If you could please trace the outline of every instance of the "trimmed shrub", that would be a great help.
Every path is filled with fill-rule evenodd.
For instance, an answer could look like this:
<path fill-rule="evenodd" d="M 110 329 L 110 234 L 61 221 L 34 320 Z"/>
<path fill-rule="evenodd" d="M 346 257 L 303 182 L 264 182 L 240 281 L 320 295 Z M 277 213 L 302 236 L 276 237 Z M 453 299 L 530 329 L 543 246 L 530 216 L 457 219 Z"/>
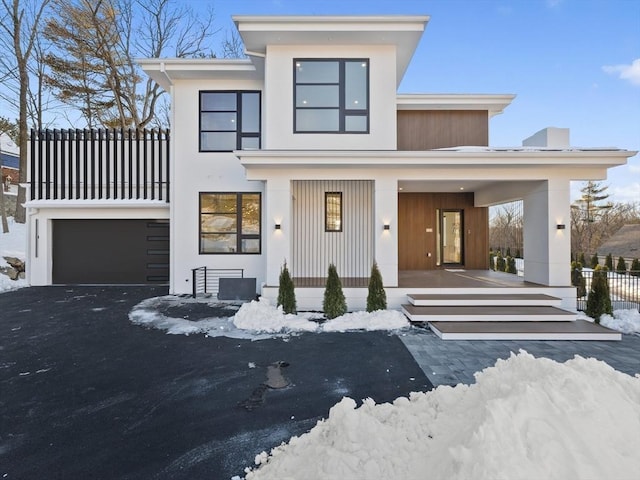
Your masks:
<path fill-rule="evenodd" d="M 582 264 L 579 262 L 571 262 L 571 284 L 577 288 L 577 297 L 581 298 L 582 297 L 586 296 L 586 282 L 582 273 Z"/>
<path fill-rule="evenodd" d="M 591 257 L 590 262 L 590 268 L 595 269 L 599 264 L 599 260 L 597 252 Z"/>
<path fill-rule="evenodd" d="M 507 256 L 506 261 L 506 267 L 505 272 L 513 274 L 517 274 L 517 270 L 515 258 L 511 257 L 512 256 Z"/>
<path fill-rule="evenodd" d="M 375 261 L 372 266 L 368 287 L 367 306 L 366 308 L 367 312 L 372 312 L 378 310 L 386 310 L 387 306 L 386 297 L 385 289 L 384 291 L 382 276 Z"/>
<path fill-rule="evenodd" d="M 489 269 L 493 270 L 494 268 L 495 270 L 495 254 L 490 249 L 489 256 Z"/>
<path fill-rule="evenodd" d="M 497 254 L 495 264 L 495 271 L 497 271 L 504 272 L 506 267 L 506 262 L 503 256 L 502 255 L 501 251 L 498 251 Z"/>
<path fill-rule="evenodd" d="M 578 261 L 581 265 L 582 266 L 586 265 L 585 255 L 584 252 L 579 255 Z"/>
<path fill-rule="evenodd" d="M 640 276 L 640 261 L 638 258 L 634 258 L 634 260 L 632 261 L 629 273 L 634 276 Z"/>
<path fill-rule="evenodd" d="M 323 310 L 327 319 L 332 319 L 344 315 L 347 311 L 347 306 L 345 297 L 342 288 L 341 282 L 334 264 L 329 264 L 328 275 L 325 288 L 323 303 Z"/>
<path fill-rule="evenodd" d="M 600 323 L 600 317 L 604 314 L 612 315 L 612 307 L 607 275 L 608 271 L 606 267 L 597 266 L 594 271 L 591 284 L 591 288 L 588 295 L 585 313 L 590 317 L 594 318 L 596 323 Z"/>
<path fill-rule="evenodd" d="M 278 292 L 277 305 L 282 307 L 284 313 L 289 314 L 296 314 L 296 307 L 295 288 L 285 261 L 284 265 L 281 270 L 279 278 L 279 288 Z"/>
<path fill-rule="evenodd" d="M 613 271 L 613 261 L 612 254 L 610 253 L 606 256 L 605 261 L 605 266 L 609 271 Z"/>
<path fill-rule="evenodd" d="M 626 262 L 623 257 L 619 257 L 616 268 L 616 273 L 620 274 L 624 274 L 627 272 L 626 263 Z"/>

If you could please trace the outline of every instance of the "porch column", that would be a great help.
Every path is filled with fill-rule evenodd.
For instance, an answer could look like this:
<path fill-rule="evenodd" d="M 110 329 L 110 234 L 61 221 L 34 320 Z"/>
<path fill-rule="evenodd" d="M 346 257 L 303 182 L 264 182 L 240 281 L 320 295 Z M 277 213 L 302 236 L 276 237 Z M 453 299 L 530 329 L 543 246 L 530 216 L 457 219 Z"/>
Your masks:
<path fill-rule="evenodd" d="M 550 179 L 542 182 L 524 196 L 524 279 L 531 282 L 549 286 L 570 286 L 570 237 L 571 233 L 570 216 L 570 182 L 566 179 Z M 565 229 L 559 229 L 557 225 L 564 225 Z"/>
<path fill-rule="evenodd" d="M 291 198 L 291 183 L 289 178 L 271 178 L 266 181 L 265 190 L 265 204 L 264 247 L 266 251 L 266 284 L 270 286 L 278 286 L 280 271 L 285 259 L 290 269 L 292 260 L 290 236 L 293 234 L 292 225 L 290 200 Z M 280 229 L 275 228 L 276 224 L 280 224 Z"/>
<path fill-rule="evenodd" d="M 376 178 L 375 183 L 375 201 L 374 242 L 375 258 L 383 279 L 384 286 L 393 287 L 398 286 L 398 223 L 397 219 L 398 203 L 397 178 Z M 389 229 L 385 230 L 385 225 L 389 225 Z"/>

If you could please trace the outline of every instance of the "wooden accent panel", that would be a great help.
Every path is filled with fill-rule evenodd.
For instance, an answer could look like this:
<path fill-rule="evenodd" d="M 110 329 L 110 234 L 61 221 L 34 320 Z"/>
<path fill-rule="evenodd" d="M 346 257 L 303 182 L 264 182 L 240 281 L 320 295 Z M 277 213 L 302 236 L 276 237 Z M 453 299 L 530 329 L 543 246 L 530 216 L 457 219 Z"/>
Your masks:
<path fill-rule="evenodd" d="M 464 217 L 464 248 L 465 260 L 464 267 L 468 269 L 488 269 L 488 207 L 473 207 L 473 193 L 399 193 L 398 208 L 398 229 L 399 270 L 427 270 L 439 268 L 437 264 L 437 209 L 462 209 Z"/>
<path fill-rule="evenodd" d="M 397 149 L 418 151 L 459 146 L 488 146 L 488 123 L 489 117 L 487 111 L 475 111 L 435 110 L 431 111 L 399 110 L 397 114 Z"/>

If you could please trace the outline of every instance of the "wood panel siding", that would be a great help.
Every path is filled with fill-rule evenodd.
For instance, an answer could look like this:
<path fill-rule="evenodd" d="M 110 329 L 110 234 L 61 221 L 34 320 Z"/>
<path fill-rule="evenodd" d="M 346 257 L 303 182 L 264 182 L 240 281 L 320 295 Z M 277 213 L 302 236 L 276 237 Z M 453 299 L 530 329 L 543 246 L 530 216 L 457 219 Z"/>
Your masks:
<path fill-rule="evenodd" d="M 488 269 L 488 207 L 473 207 L 473 193 L 421 193 L 399 193 L 398 210 L 398 229 L 399 270 L 429 270 L 438 268 L 437 263 L 437 209 L 463 209 L 464 223 L 464 267 L 468 269 Z"/>
<path fill-rule="evenodd" d="M 397 150 L 405 150 L 418 151 L 459 146 L 488 146 L 488 123 L 489 117 L 487 111 L 456 111 L 452 110 L 432 111 L 398 110 L 397 115 Z"/>

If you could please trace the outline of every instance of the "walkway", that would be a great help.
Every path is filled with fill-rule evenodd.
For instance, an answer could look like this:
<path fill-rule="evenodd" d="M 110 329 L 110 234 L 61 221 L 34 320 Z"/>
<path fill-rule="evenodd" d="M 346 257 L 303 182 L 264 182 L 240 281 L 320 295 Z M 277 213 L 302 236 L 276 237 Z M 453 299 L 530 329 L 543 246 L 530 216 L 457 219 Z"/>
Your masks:
<path fill-rule="evenodd" d="M 586 358 L 593 357 L 603 361 L 618 370 L 631 375 L 640 374 L 640 336 L 623 335 L 621 341 L 499 341 L 473 340 L 469 341 L 441 340 L 430 330 L 416 327 L 408 333 L 399 335 L 402 341 L 433 385 L 454 385 L 458 383 L 475 383 L 474 373 L 488 367 L 493 366 L 498 358 L 507 359 L 511 352 L 517 352 L 522 349 L 537 357 L 545 357 L 562 362 L 579 355 Z"/>

